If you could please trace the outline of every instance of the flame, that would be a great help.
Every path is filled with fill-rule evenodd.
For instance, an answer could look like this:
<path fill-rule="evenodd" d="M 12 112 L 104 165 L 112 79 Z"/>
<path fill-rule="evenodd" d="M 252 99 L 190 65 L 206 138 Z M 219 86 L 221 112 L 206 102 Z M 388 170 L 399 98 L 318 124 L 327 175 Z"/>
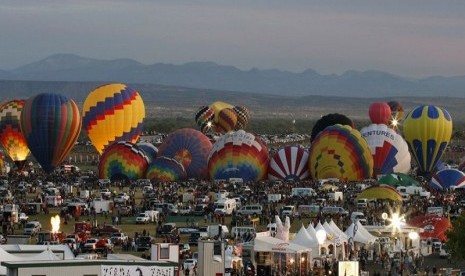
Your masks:
<path fill-rule="evenodd" d="M 60 229 L 60 217 L 61 216 L 57 215 L 53 217 L 51 217 L 52 233 L 58 233 Z"/>

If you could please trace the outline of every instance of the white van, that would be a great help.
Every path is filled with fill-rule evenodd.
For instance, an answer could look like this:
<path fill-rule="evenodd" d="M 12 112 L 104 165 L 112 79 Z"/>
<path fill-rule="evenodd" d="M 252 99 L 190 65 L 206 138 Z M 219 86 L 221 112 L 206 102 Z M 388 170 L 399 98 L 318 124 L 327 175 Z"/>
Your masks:
<path fill-rule="evenodd" d="M 313 188 L 306 188 L 300 187 L 302 188 L 292 188 L 291 193 L 291 197 L 295 197 L 293 196 L 300 197 L 313 196 L 317 194 Z"/>
<path fill-rule="evenodd" d="M 322 214 L 327 215 L 334 215 L 339 214 L 344 215 L 348 215 L 348 213 L 344 208 L 340 207 L 331 206 L 327 206 L 322 208 Z"/>
<path fill-rule="evenodd" d="M 221 199 L 215 202 L 215 208 L 214 213 L 216 214 L 227 215 L 231 215 L 232 213 L 236 208 L 236 200 L 232 199 Z"/>

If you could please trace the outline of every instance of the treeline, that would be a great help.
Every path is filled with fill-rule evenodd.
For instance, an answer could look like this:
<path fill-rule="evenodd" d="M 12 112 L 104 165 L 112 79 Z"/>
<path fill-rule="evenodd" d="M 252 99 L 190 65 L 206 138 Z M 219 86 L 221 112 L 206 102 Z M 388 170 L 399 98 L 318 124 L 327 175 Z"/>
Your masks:
<path fill-rule="evenodd" d="M 313 127 L 317 120 L 296 119 L 295 121 L 288 119 L 275 119 L 251 119 L 247 128 L 247 131 L 257 134 L 278 134 L 301 133 L 306 133 L 310 134 Z M 154 131 L 164 133 L 170 133 L 179 128 L 193 128 L 198 129 L 198 127 L 192 118 L 179 117 L 175 118 L 146 119 L 144 125 L 144 131 Z M 454 126 L 453 139 L 465 139 L 465 123 L 461 122 L 454 122 Z M 370 121 L 367 120 L 363 121 L 354 121 L 356 128 L 359 129 L 370 124 Z"/>

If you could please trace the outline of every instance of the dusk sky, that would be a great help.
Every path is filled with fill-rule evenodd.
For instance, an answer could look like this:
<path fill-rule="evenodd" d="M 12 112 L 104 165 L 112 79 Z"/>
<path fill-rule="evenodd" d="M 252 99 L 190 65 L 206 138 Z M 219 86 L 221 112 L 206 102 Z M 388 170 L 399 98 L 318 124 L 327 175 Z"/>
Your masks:
<path fill-rule="evenodd" d="M 465 1 L 432 0 L 352 0 L 348 1 L 278 0 L 223 0 L 170 0 L 152 1 L 42 0 L 0 1 L 0 69 L 12 69 L 58 53 L 70 53 L 92 58 L 105 59 L 130 58 L 145 64 L 151 64 L 161 62 L 179 64 L 194 61 L 210 61 L 225 65 L 232 65 L 245 70 L 253 68 L 267 69 L 274 68 L 296 72 L 311 68 L 322 74 L 340 74 L 347 70 L 381 70 L 403 76 L 416 78 L 437 75 L 452 76 L 465 74 Z"/>

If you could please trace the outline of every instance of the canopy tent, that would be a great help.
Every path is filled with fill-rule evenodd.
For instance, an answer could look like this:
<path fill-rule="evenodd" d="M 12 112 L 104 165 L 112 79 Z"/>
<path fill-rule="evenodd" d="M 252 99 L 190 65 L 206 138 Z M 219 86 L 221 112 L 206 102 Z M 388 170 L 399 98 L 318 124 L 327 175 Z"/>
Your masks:
<path fill-rule="evenodd" d="M 310 222 L 307 228 L 306 229 L 311 237 L 316 240 L 316 231 L 314 227 L 311 222 Z"/>
<path fill-rule="evenodd" d="M 371 244 L 375 242 L 377 238 L 368 232 L 362 224 L 358 221 L 355 224 L 353 223 L 349 226 L 345 232 L 345 234 L 350 238 L 348 239 L 352 238 L 354 242 L 357 242 L 365 244 Z"/>
<path fill-rule="evenodd" d="M 390 200 L 401 203 L 402 201 L 402 196 L 399 191 L 398 191 L 392 187 L 387 185 L 379 185 L 375 186 L 372 186 L 364 190 L 358 195 L 356 199 L 371 199 Z"/>
<path fill-rule="evenodd" d="M 393 174 L 388 174 L 381 177 L 378 181 L 379 184 L 387 184 L 387 185 L 395 187 L 400 186 L 420 186 L 420 184 L 414 179 L 410 176 L 406 174 L 402 173 L 391 173 Z"/>
<path fill-rule="evenodd" d="M 330 226 L 333 230 L 335 234 L 339 236 L 342 240 L 346 240 L 346 242 L 349 238 L 343 231 L 339 229 L 339 227 L 335 224 L 333 220 L 331 219 L 330 223 L 329 224 Z"/>
<path fill-rule="evenodd" d="M 291 242 L 298 245 L 303 246 L 312 250 L 312 252 L 318 252 L 319 246 L 318 241 L 310 236 L 310 235 L 303 225 L 299 231 Z"/>
<path fill-rule="evenodd" d="M 310 249 L 300 245 L 294 243 L 284 242 L 283 240 L 279 239 L 269 236 L 263 237 L 256 237 L 254 241 L 254 252 L 273 252 L 289 254 L 293 254 L 305 252 L 309 252 Z"/>

